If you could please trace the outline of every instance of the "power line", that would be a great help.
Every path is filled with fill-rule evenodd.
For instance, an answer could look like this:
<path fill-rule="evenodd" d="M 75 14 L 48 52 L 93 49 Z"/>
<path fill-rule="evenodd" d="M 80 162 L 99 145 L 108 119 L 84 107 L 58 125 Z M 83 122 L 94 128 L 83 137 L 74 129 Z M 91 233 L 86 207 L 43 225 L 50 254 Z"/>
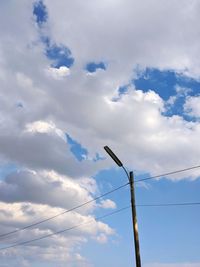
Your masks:
<path fill-rule="evenodd" d="M 48 221 L 53 219 L 66 213 L 68 213 L 82 207 L 91 203 L 101 198 L 106 196 L 107 195 L 119 190 L 123 188 L 129 184 L 129 182 L 127 183 L 122 185 L 99 196 L 98 196 L 95 198 L 83 203 L 72 208 L 68 210 L 66 210 L 53 216 L 49 217 L 45 219 L 28 225 L 22 228 L 12 231 L 5 233 L 0 235 L 0 239 L 9 235 L 25 230 L 32 227 Z"/>
<path fill-rule="evenodd" d="M 0 248 L 0 251 L 3 250 L 19 246 L 21 246 L 37 241 L 47 238 L 52 236 L 61 234 L 72 230 L 91 223 L 94 223 L 94 220 L 97 221 L 121 212 L 131 207 L 129 205 L 115 211 L 111 212 L 99 217 L 95 217 L 94 219 L 87 222 L 72 226 L 73 227 L 67 228 L 56 232 L 50 233 L 52 234 L 45 235 L 41 237 L 33 239 L 27 241 L 14 243 L 15 244 L 6 247 Z M 176 206 L 191 206 L 200 205 L 200 202 L 183 202 L 181 203 L 171 203 L 153 204 L 138 204 L 135 206 L 140 207 L 157 207 Z"/>
<path fill-rule="evenodd" d="M 45 235 L 41 237 L 37 238 L 22 242 L 16 243 L 15 243 L 12 245 L 6 247 L 0 248 L 0 251 L 3 250 L 19 246 L 21 246 L 37 241 L 47 238 L 52 236 L 61 234 L 72 230 L 91 223 L 94 223 L 94 220 L 97 221 L 113 215 L 121 212 L 131 207 L 130 206 L 130 205 L 127 206 L 122 208 L 115 211 L 111 212 L 99 217 L 94 218 L 94 219 L 84 223 L 81 223 L 77 225 L 55 232 L 51 233 L 52 234 Z"/>
<path fill-rule="evenodd" d="M 123 188 L 129 184 L 129 182 L 127 182 L 127 183 L 120 186 L 99 196 L 98 196 L 95 198 L 86 202 L 76 206 L 68 210 L 66 210 L 53 216 L 49 217 L 45 219 L 28 225 L 22 228 L 17 229 L 0 235 L 0 239 L 12 234 L 25 230 L 32 227 L 48 221 L 60 216 L 64 214 L 75 210 L 91 203 L 101 198 L 118 190 L 122 188 Z M 174 174 L 179 173 L 190 170 L 198 168 L 200 168 L 200 165 L 196 165 L 198 166 L 195 166 L 183 169 L 165 173 L 141 179 L 135 181 L 135 183 L 144 181 L 158 178 L 164 176 L 166 176 Z"/>
<path fill-rule="evenodd" d="M 196 165 L 198 166 L 195 166 L 183 169 L 177 170 L 170 172 L 169 172 L 162 174 L 157 175 L 148 177 L 146 178 L 140 179 L 135 181 L 135 183 L 144 181 L 154 179 L 165 176 L 168 176 L 174 174 L 183 172 L 194 169 L 200 168 L 200 165 Z"/>
<path fill-rule="evenodd" d="M 140 207 L 160 207 L 175 206 L 191 206 L 200 205 L 200 202 L 184 202 L 182 203 L 169 203 L 153 204 L 138 204 L 135 206 Z"/>

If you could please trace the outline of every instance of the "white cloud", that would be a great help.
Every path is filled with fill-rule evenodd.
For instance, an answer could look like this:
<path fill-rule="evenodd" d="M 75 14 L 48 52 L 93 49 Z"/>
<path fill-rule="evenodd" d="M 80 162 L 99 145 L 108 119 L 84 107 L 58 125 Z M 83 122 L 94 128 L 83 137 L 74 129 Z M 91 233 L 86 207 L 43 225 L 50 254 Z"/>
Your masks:
<path fill-rule="evenodd" d="M 133 71 L 138 65 L 142 68 L 147 66 L 173 70 L 178 73 L 183 73 L 199 79 L 200 75 L 199 48 L 200 43 L 198 30 L 200 5 L 198 0 L 168 1 L 163 5 L 160 0 L 140 1 L 133 0 L 117 1 L 58 1 L 44 1 L 47 6 L 49 22 L 39 33 L 32 15 L 32 1 L 21 0 L 20 2 L 10 1 L 1 1 L 0 6 L 1 37 L 0 54 L 0 162 L 11 162 L 20 166 L 22 170 L 11 174 L 0 182 L 0 197 L 1 201 L 0 218 L 1 229 L 5 231 L 25 225 L 47 213 L 53 215 L 65 209 L 91 199 L 99 189 L 92 176 L 104 168 L 108 168 L 114 163 L 109 159 L 95 162 L 91 160 L 98 151 L 104 157 L 103 145 L 109 145 L 120 157 L 125 164 L 137 171 L 155 174 L 199 164 L 200 152 L 199 146 L 200 122 L 189 122 L 180 116 L 167 117 L 162 114 L 165 109 L 165 102 L 159 95 L 152 91 L 144 93 L 129 85 L 128 92 L 115 102 L 112 99 L 118 95 L 118 87 L 129 83 L 137 74 Z M 59 219 L 56 224 L 48 224 L 30 232 L 30 238 L 74 223 L 93 220 L 93 226 L 85 226 L 68 236 L 59 236 L 51 239 L 52 247 L 48 240 L 34 246 L 13 249 L 1 254 L 5 258 L 12 259 L 18 255 L 22 257 L 18 266 L 37 257 L 44 260 L 56 258 L 71 260 L 83 259 L 77 255 L 77 248 L 90 237 L 100 242 L 106 242 L 107 238 L 115 232 L 109 226 L 101 222 L 95 222 L 92 213 L 98 205 L 90 205 L 87 209 L 68 215 L 63 219 Z M 41 41 L 41 33 L 48 35 L 57 43 L 69 47 L 75 59 L 75 64 L 70 70 L 64 66 L 56 69 L 50 67 L 51 62 L 45 55 L 45 48 Z M 81 162 L 77 161 L 72 154 L 64 136 L 66 132 L 88 150 L 88 157 Z M 88 61 L 107 61 L 107 71 L 98 71 L 93 75 L 88 75 L 84 68 Z M 190 115 L 199 116 L 199 97 L 187 98 L 185 109 Z M 100 205 L 105 208 L 114 208 L 115 204 L 106 199 Z M 184 175 L 193 178 L 198 178 L 200 174 L 198 170 Z M 183 175 L 170 177 L 174 179 L 182 179 Z M 25 232 L 20 234 L 21 239 L 27 237 Z M 17 103 L 22 103 L 20 109 Z"/>
<path fill-rule="evenodd" d="M 68 1 L 60 1 L 60 5 L 48 0 L 44 0 L 48 8 L 51 33 L 55 40 L 68 45 L 79 62 L 84 62 L 92 60 L 100 60 L 105 59 L 108 63 L 110 71 L 115 79 L 121 79 L 125 78 L 125 73 L 129 75 L 134 63 L 144 66 L 152 66 L 162 68 L 175 69 L 179 71 L 195 77 L 199 77 L 200 70 L 198 61 L 199 39 L 198 29 L 196 27 L 199 22 L 198 12 L 199 8 L 199 1 L 175 1 L 164 4 L 157 0 L 145 1 L 130 0 L 120 1 L 92 1 L 84 1 L 84 5 L 79 1 L 72 2 Z M 61 18 L 67 17 L 67 25 Z M 81 8 L 81 12 L 77 18 L 77 13 Z M 170 19 L 163 19 L 170 17 Z"/>
<path fill-rule="evenodd" d="M 2 130 L 0 134 L 1 154 L 6 160 L 15 162 L 16 164 L 33 169 L 37 169 L 44 170 L 42 169 L 54 170 L 60 173 L 75 177 L 82 177 L 96 173 L 98 169 L 106 164 L 102 161 L 96 162 L 95 164 L 90 160 L 86 160 L 82 163 L 78 162 L 72 154 L 68 145 L 65 140 L 65 135 L 63 131 L 55 126 L 53 122 L 37 121 L 24 124 L 24 127 L 22 122 L 24 114 L 23 115 L 20 110 L 20 120 L 16 121 L 12 119 L 6 123 L 2 122 Z M 12 133 L 11 129 L 16 129 Z M 15 124 L 22 124 L 22 125 L 17 125 Z"/>
<path fill-rule="evenodd" d="M 24 258 L 30 261 L 31 259 L 35 260 L 35 254 L 37 254 L 37 260 L 51 260 L 59 262 L 67 262 L 76 259 L 76 253 L 73 248 L 79 246 L 87 241 L 88 238 L 92 238 L 100 242 L 106 241 L 109 236 L 114 234 L 114 230 L 107 225 L 99 221 L 96 221 L 92 215 L 82 215 L 75 211 L 73 212 L 67 213 L 54 219 L 49 221 L 44 224 L 40 224 L 36 227 L 21 231 L 13 235 L 1 238 L 1 242 L 3 242 L 3 246 L 9 245 L 11 243 L 27 241 L 33 239 L 39 238 L 42 236 L 50 234 L 54 232 L 70 228 L 74 226 L 81 225 L 79 227 L 67 232 L 34 242 L 24 248 L 23 251 L 18 247 L 0 251 L 1 257 L 2 259 L 6 258 L 7 260 L 16 256 L 16 255 L 20 256 L 22 254 Z M 61 208 L 53 208 L 47 205 L 35 204 L 28 202 L 24 202 L 12 204 L 7 204 L 0 201 L 0 216 L 1 234 L 20 228 L 32 223 L 33 221 L 37 221 L 41 218 L 53 216 L 63 211 Z M 9 222 L 7 221 L 9 216 Z"/>
<path fill-rule="evenodd" d="M 196 96 L 192 97 L 187 97 L 184 107 L 185 112 L 189 115 L 199 119 L 200 117 L 200 96 Z"/>
<path fill-rule="evenodd" d="M 56 128 L 55 124 L 52 122 L 48 122 L 50 123 L 43 121 L 36 121 L 32 123 L 28 123 L 25 127 L 27 132 L 38 133 L 51 133 L 56 134 L 60 137 L 65 141 L 66 141 L 66 137 L 65 135 L 60 129 Z"/>
<path fill-rule="evenodd" d="M 116 203 L 113 201 L 109 199 L 105 199 L 107 200 L 102 200 L 99 205 L 99 207 L 106 209 L 115 209 L 116 207 Z"/>
<path fill-rule="evenodd" d="M 55 68 L 51 67 L 47 69 L 47 74 L 51 76 L 55 79 L 59 80 L 62 79 L 70 74 L 70 69 L 65 66 L 60 66 L 59 68 Z"/>
<path fill-rule="evenodd" d="M 177 100 L 181 97 L 182 97 L 186 98 L 189 94 L 190 93 L 192 92 L 192 89 L 190 88 L 181 87 L 177 85 L 175 89 L 176 89 L 176 95 L 170 96 L 168 100 L 166 101 L 166 105 L 173 105 L 171 106 L 175 105 Z"/>
<path fill-rule="evenodd" d="M 31 88 L 33 85 L 33 80 L 32 82 L 31 78 L 28 77 L 22 73 L 17 73 L 16 75 L 17 83 L 21 86 L 26 89 L 27 88 Z"/>
<path fill-rule="evenodd" d="M 65 209 L 69 209 L 80 204 L 93 200 L 88 190 L 81 186 L 78 182 L 73 180 L 66 176 L 62 176 L 52 171 L 50 172 L 46 171 L 34 172 L 30 170 L 9 174 L 3 181 L 0 181 L 0 200 L 8 203 L 17 202 L 28 202 L 42 204 L 46 204 L 55 207 L 61 207 Z M 94 204 L 91 204 L 80 210 L 80 212 L 84 211 L 91 210 Z M 84 178 L 81 179 L 84 180 Z"/>

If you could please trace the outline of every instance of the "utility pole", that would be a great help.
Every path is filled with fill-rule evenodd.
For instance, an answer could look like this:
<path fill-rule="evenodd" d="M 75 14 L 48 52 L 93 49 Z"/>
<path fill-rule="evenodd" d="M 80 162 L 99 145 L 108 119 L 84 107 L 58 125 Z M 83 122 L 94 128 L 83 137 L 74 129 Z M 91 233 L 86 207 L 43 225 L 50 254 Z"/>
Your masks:
<path fill-rule="evenodd" d="M 133 172 L 131 171 L 129 175 L 130 187 L 131 199 L 132 217 L 133 229 L 134 235 L 135 253 L 136 263 L 136 267 L 141 267 L 140 251 L 139 242 L 138 228 L 136 212 L 135 200 L 135 196 L 134 181 Z"/>
<path fill-rule="evenodd" d="M 139 244 L 139 240 L 138 229 L 136 212 L 135 199 L 134 181 L 133 172 L 128 173 L 126 169 L 123 165 L 121 161 L 119 159 L 108 146 L 105 146 L 104 148 L 109 155 L 115 162 L 119 167 L 122 167 L 126 174 L 128 178 L 130 186 L 131 201 L 132 215 L 132 219 L 134 238 L 135 256 L 136 263 L 136 267 L 141 267 L 140 251 Z"/>

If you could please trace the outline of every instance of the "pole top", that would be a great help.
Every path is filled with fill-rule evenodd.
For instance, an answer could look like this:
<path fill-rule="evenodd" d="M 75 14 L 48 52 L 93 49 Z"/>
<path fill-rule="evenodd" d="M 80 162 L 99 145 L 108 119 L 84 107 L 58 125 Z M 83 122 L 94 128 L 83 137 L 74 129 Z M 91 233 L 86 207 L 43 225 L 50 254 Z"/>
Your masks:
<path fill-rule="evenodd" d="M 123 165 L 121 161 L 119 159 L 114 153 L 108 146 L 104 146 L 105 151 L 106 151 L 115 162 L 119 167 L 123 167 Z"/>

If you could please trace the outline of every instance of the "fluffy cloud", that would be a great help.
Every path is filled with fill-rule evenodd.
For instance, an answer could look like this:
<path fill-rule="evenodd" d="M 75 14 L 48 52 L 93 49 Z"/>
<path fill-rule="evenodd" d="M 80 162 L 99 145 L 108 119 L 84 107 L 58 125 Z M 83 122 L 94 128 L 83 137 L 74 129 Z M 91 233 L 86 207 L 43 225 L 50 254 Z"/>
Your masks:
<path fill-rule="evenodd" d="M 184 106 L 185 112 L 191 116 L 196 118 L 199 119 L 200 117 L 200 96 L 197 96 L 193 97 L 187 97 L 186 102 Z"/>
<path fill-rule="evenodd" d="M 110 159 L 93 162 L 97 152 L 104 157 L 103 146 L 108 145 L 119 155 L 123 162 L 137 171 L 154 173 L 170 171 L 197 164 L 200 157 L 200 151 L 197 144 L 199 140 L 200 128 L 199 122 L 188 122 L 181 116 L 165 116 L 166 102 L 152 90 L 145 93 L 130 85 L 137 73 L 134 68 L 154 67 L 172 70 L 200 79 L 199 50 L 199 34 L 198 30 L 200 5 L 198 0 L 184 1 L 173 0 L 164 4 L 157 0 L 143 1 L 83 1 L 54 1 L 44 0 L 48 13 L 48 20 L 40 29 L 32 13 L 32 2 L 23 0 L 17 3 L 13 1 L 0 2 L 0 8 L 1 35 L 0 54 L 0 155 L 1 163 L 13 163 L 20 167 L 19 171 L 6 176 L 0 183 L 0 221 L 2 232 L 21 227 L 47 214 L 51 216 L 80 203 L 91 200 L 98 190 L 95 180 L 91 177 L 104 168 L 109 168 L 112 164 Z M 77 252 L 77 248 L 90 237 L 103 244 L 114 232 L 109 226 L 101 222 L 95 222 L 93 212 L 99 205 L 103 208 L 114 208 L 116 204 L 109 200 L 105 200 L 99 204 L 95 203 L 80 211 L 68 214 L 57 221 L 30 231 L 30 239 L 79 222 L 94 220 L 93 226 L 85 226 L 69 235 L 52 237 L 52 246 L 46 241 L 27 247 L 23 250 L 17 248 L 1 253 L 2 257 L 12 259 L 17 255 L 21 255 L 22 259 L 18 265 L 24 266 L 37 255 L 41 260 L 58 259 L 80 261 L 81 267 L 84 260 Z M 47 57 L 45 43 L 40 40 L 48 35 L 52 42 L 69 47 L 76 61 L 70 69 L 63 66 L 56 68 L 51 66 L 51 60 Z M 66 132 L 88 149 L 88 156 L 81 163 L 75 159 L 65 139 Z M 185 110 L 195 117 L 199 116 L 199 97 L 186 98 Z M 89 76 L 85 69 L 86 64 L 93 61 L 98 62 L 106 62 L 106 70 L 100 70 Z M 129 84 L 126 94 L 119 96 L 118 87 Z M 200 175 L 197 170 L 189 175 L 194 179 Z M 17 236 L 23 239 L 28 237 L 24 231 Z M 174 175 L 173 179 L 182 178 Z M 9 242 L 4 240 L 4 245 Z"/>
<path fill-rule="evenodd" d="M 28 170 L 26 171 L 22 171 L 17 173 L 13 173 L 7 176 L 4 181 L 0 181 L 0 200 L 6 202 L 10 203 L 15 202 L 27 202 L 43 204 L 47 204 L 56 207 L 61 207 L 67 209 L 69 209 L 82 203 L 90 201 L 92 198 L 90 195 L 88 190 L 79 185 L 78 181 L 75 181 L 65 176 L 62 177 L 54 172 L 36 172 Z M 86 211 L 88 208 L 86 206 Z"/>
<path fill-rule="evenodd" d="M 75 238 L 75 240 L 82 240 L 82 237 L 87 237 L 88 234 L 92 236 L 102 233 L 109 235 L 114 234 L 114 230 L 107 225 L 99 221 L 96 221 L 92 215 L 84 215 L 79 213 L 80 208 L 79 210 L 61 215 L 53 220 L 48 221 L 45 225 L 43 224 L 38 224 L 36 228 L 31 228 L 18 232 L 14 235 L 2 237 L 3 242 L 8 243 L 12 240 L 13 241 L 17 238 L 18 242 L 37 238 L 41 236 L 46 235 L 62 230 L 79 225 L 82 225 L 74 229 L 74 230 L 67 233 L 53 236 L 51 239 L 56 241 L 58 239 L 62 238 L 71 236 Z M 44 218 L 44 214 L 46 214 L 46 217 L 52 217 L 64 211 L 63 209 L 59 208 L 53 208 L 47 205 L 35 204 L 29 202 L 25 202 L 10 204 L 6 204 L 0 201 L 0 205 L 1 209 L 0 211 L 1 221 L 2 227 L 1 234 L 6 233 L 14 229 L 18 228 L 22 228 L 31 223 L 35 220 L 39 221 L 39 218 Z M 46 247 L 50 243 L 45 239 L 41 241 Z M 7 218 L 9 217 L 9 224 Z M 28 230 L 28 236 L 26 235 Z"/>
<path fill-rule="evenodd" d="M 8 125 L 2 123 L 2 130 L 0 136 L 1 153 L 6 159 L 14 162 L 22 166 L 27 167 L 27 166 L 34 169 L 45 169 L 54 170 L 63 174 L 67 174 L 74 177 L 82 177 L 90 174 L 94 174 L 101 166 L 106 164 L 100 161 L 95 164 L 90 160 L 86 160 L 82 164 L 75 159 L 71 152 L 69 147 L 66 142 L 64 132 L 57 128 L 55 126 L 52 122 L 36 121 L 34 122 L 25 124 L 20 130 L 18 125 L 17 125 L 14 133 L 10 132 L 11 128 L 13 128 L 15 123 Z"/>
<path fill-rule="evenodd" d="M 100 60 L 105 59 L 109 64 L 110 74 L 113 74 L 112 78 L 121 80 L 129 75 L 134 63 L 146 66 L 152 66 L 162 68 L 175 69 L 193 76 L 199 77 L 199 73 L 200 69 L 198 59 L 199 41 L 199 32 L 196 26 L 199 22 L 198 11 L 200 7 L 199 2 L 195 0 L 181 2 L 174 0 L 164 4 L 158 0 L 144 1 L 130 0 L 120 1 L 92 1 L 84 1 L 84 4 L 79 1 L 60 1 L 59 5 L 49 0 L 45 0 L 49 14 L 50 31 L 54 39 L 58 42 L 66 44 L 71 48 L 76 59 L 81 62 L 92 60 Z M 62 22 L 59 17 L 67 17 L 67 23 Z"/>
<path fill-rule="evenodd" d="M 99 206 L 106 209 L 115 209 L 116 207 L 116 203 L 109 199 L 105 199 L 107 200 L 102 200 Z"/>
<path fill-rule="evenodd" d="M 100 23 L 94 36 L 104 27 L 104 22 L 110 18 L 109 13 L 112 9 L 114 2 L 104 3 L 96 2 L 92 5 L 84 4 L 83 11 L 76 22 L 72 23 L 79 31 L 85 22 L 86 35 L 90 41 L 89 46 L 93 45 L 95 49 L 91 47 L 87 50 L 86 44 L 81 40 L 83 50 L 76 48 L 79 42 L 73 42 L 74 38 L 71 34 L 76 34 L 75 29 L 68 32 L 68 27 L 62 28 L 61 20 L 56 17 L 58 13 L 61 18 L 63 12 L 71 11 L 68 17 L 69 22 L 75 17 L 72 11 L 76 10 L 76 3 L 69 5 L 65 8 L 67 2 L 61 1 L 60 5 L 55 5 L 49 1 L 45 1 L 49 15 L 49 24 L 54 40 L 69 46 L 76 59 L 75 64 L 71 69 L 71 74 L 63 80 L 55 81 L 45 75 L 44 71 L 50 63 L 45 56 L 44 47 L 40 44 L 30 46 L 31 41 L 27 39 L 28 48 L 24 46 L 23 55 L 14 47 L 12 68 L 7 71 L 8 64 L 4 70 L 1 85 L 2 104 L 1 129 L 1 152 L 7 160 L 15 161 L 19 164 L 31 168 L 48 169 L 52 168 L 58 172 L 72 176 L 91 175 L 101 168 L 108 166 L 108 162 L 104 161 L 94 163 L 85 161 L 80 164 L 76 162 L 62 140 L 55 135 L 38 131 L 32 132 L 24 132 L 24 128 L 31 124 L 35 125 L 39 121 L 46 123 L 52 122 L 56 128 L 61 130 L 63 134 L 67 132 L 86 147 L 93 158 L 97 152 L 104 153 L 102 147 L 106 144 L 110 145 L 122 158 L 124 162 L 136 169 L 152 172 L 160 172 L 196 164 L 196 160 L 199 156 L 199 150 L 190 144 L 196 141 L 199 131 L 199 123 L 191 123 L 178 116 L 166 117 L 162 114 L 164 105 L 163 100 L 154 92 L 143 93 L 130 86 L 127 95 L 123 96 L 117 101 L 112 101 L 117 95 L 117 90 L 123 81 L 120 75 L 124 76 L 126 82 L 133 77 L 131 73 L 135 63 L 140 65 L 144 59 L 136 57 L 140 54 L 130 53 L 137 44 L 130 41 L 131 48 L 125 49 L 120 42 L 120 34 L 112 36 L 116 46 L 120 45 L 129 56 L 124 55 L 119 63 L 112 60 L 118 56 L 110 50 L 105 49 L 106 38 L 98 39 L 98 46 L 95 39 L 86 33 L 91 27 L 95 28 L 97 22 Z M 83 68 L 85 62 L 90 60 L 88 51 L 96 51 L 109 53 L 112 58 L 108 60 L 108 67 L 106 71 L 99 71 L 94 75 L 87 75 Z M 134 36 L 138 27 L 130 26 L 127 19 L 138 22 L 138 16 L 132 16 L 123 21 L 123 14 L 131 15 L 139 8 L 140 12 L 146 10 L 143 4 L 135 6 L 135 11 L 128 12 L 130 5 L 135 5 L 127 1 L 127 5 L 119 1 L 115 5 L 117 11 L 119 6 L 123 11 L 121 17 L 116 11 L 113 22 L 118 18 L 121 22 L 118 30 L 121 34 L 121 29 L 124 23 L 129 26 L 130 35 L 126 32 L 127 36 Z M 178 10 L 179 4 L 175 0 L 173 12 L 177 12 L 177 20 L 182 22 L 185 18 L 182 13 L 187 9 L 187 17 L 192 11 L 196 15 L 194 7 L 199 6 L 195 0 L 189 10 L 186 2 L 182 11 Z M 151 12 L 163 11 L 172 12 L 168 3 L 163 9 L 158 2 L 155 9 L 151 9 Z M 180 72 L 180 69 L 175 65 L 167 63 L 161 55 L 163 68 L 171 67 Z M 91 9 L 95 11 L 94 23 L 89 23 L 85 14 L 92 14 Z M 153 14 L 149 13 L 145 20 L 151 20 L 158 25 L 157 21 L 160 17 L 156 16 L 156 21 L 152 20 Z M 3 59 L 7 64 L 11 58 L 9 53 L 4 53 Z M 16 61 L 19 56 L 23 58 L 24 65 L 19 66 Z M 116 23 L 108 23 L 109 27 L 105 29 L 113 34 L 112 28 Z M 102 11 L 106 19 L 100 22 L 97 20 Z M 146 28 L 140 27 L 140 35 L 145 36 Z M 36 34 L 33 20 L 29 30 Z M 120 67 L 126 65 L 125 69 L 120 69 L 121 75 L 113 65 Z M 173 160 L 179 158 L 180 152 L 186 156 L 182 160 Z M 8 47 L 2 44 L 2 54 Z M 148 64 L 148 58 L 145 57 L 148 65 L 157 66 L 153 62 Z M 171 28 L 162 20 L 165 28 Z M 127 71 L 127 65 L 131 66 L 131 72 Z M 98 55 L 93 54 L 93 58 L 98 59 Z M 171 56 L 166 57 L 170 60 L 175 58 Z M 81 53 L 85 58 L 81 62 Z M 186 56 L 193 56 L 189 51 Z M 171 32 L 166 32 L 170 38 Z M 175 50 L 169 48 L 170 53 Z M 106 47 L 111 48 L 111 43 Z M 190 23 L 197 19 L 194 15 L 194 19 Z M 65 28 L 66 34 L 62 33 Z M 154 35 L 148 34 L 149 38 Z M 156 55 L 155 60 L 160 58 Z M 152 6 L 156 2 L 152 1 Z M 190 34 L 186 30 L 185 34 Z M 83 38 L 80 33 L 79 38 Z M 156 38 L 160 38 L 158 33 Z M 67 40 L 63 39 L 67 35 Z M 158 47 L 162 47 L 160 42 Z M 22 106 L 16 104 L 20 102 Z"/>
<path fill-rule="evenodd" d="M 70 74 L 70 72 L 69 68 L 65 67 L 66 66 L 62 66 L 58 68 L 52 68 L 52 67 L 47 69 L 47 75 L 49 75 L 53 77 L 53 78 L 58 80 L 62 79 L 68 75 Z"/>
<path fill-rule="evenodd" d="M 98 242 L 103 243 L 107 241 L 108 237 L 114 234 L 114 230 L 104 223 L 95 220 L 94 216 L 88 214 L 93 210 L 93 205 L 89 205 L 86 209 L 84 207 L 75 211 L 64 214 L 55 218 L 55 219 L 48 221 L 44 224 L 39 224 L 35 227 L 24 230 L 11 235 L 0 237 L 0 240 L 3 246 L 7 246 L 11 243 L 28 241 L 32 239 L 36 239 L 46 235 L 50 235 L 55 232 L 73 227 L 79 225 L 79 227 L 75 228 L 71 231 L 52 236 L 46 239 L 43 239 L 38 242 L 36 241 L 27 246 L 23 250 L 23 254 L 20 247 L 12 248 L 8 250 L 1 250 L 0 252 L 2 260 L 7 260 L 22 256 L 27 262 L 36 261 L 35 255 L 37 254 L 37 261 L 58 262 L 61 264 L 65 262 L 78 261 L 78 266 L 85 263 L 85 259 L 78 255 L 76 250 L 73 249 L 78 247 L 82 244 L 87 242 L 88 238 L 94 239 Z M 34 197 L 39 202 L 43 202 L 38 196 L 42 193 L 47 199 L 48 195 L 47 190 L 43 192 L 40 190 L 33 188 L 28 191 L 27 201 L 26 202 L 21 199 L 19 203 L 10 203 L 0 202 L 0 216 L 1 234 L 7 233 L 16 229 L 21 228 L 45 218 L 49 218 L 61 213 L 66 210 L 59 207 L 54 207 L 44 204 L 34 204 Z M 66 197 L 61 200 L 66 203 L 66 206 L 72 206 L 72 200 L 76 198 L 69 195 L 69 192 L 66 192 Z M 51 197 L 54 198 L 53 194 L 57 192 L 51 188 L 54 192 Z M 35 192 L 33 198 L 31 192 Z M 79 198 L 77 192 L 75 197 Z M 76 182 L 73 186 L 77 187 Z M 16 196 L 15 192 L 12 193 Z M 39 193 L 37 196 L 37 190 Z M 83 195 L 79 196 L 83 198 Z"/>

